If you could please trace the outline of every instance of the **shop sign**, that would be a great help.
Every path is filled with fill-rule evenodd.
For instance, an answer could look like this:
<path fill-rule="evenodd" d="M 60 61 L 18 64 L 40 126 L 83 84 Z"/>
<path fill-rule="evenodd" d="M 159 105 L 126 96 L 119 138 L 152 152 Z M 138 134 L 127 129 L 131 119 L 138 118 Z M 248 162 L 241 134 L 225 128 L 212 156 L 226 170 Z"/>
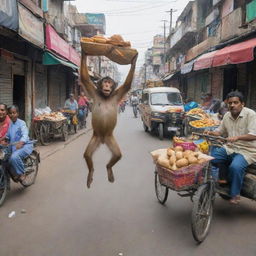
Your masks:
<path fill-rule="evenodd" d="M 0 0 L 0 25 L 2 26 L 10 29 L 16 31 L 18 30 L 18 18 L 17 5 L 16 0 Z"/>
<path fill-rule="evenodd" d="M 28 10 L 23 6 L 20 4 L 18 5 L 19 15 L 19 33 L 23 38 L 36 45 L 43 49 L 44 46 L 44 33 L 43 22 L 37 18 Z"/>
<path fill-rule="evenodd" d="M 106 30 L 106 26 L 105 15 L 102 13 L 85 13 L 86 21 L 89 25 L 94 25 L 95 28 L 101 30 L 104 34 Z"/>
<path fill-rule="evenodd" d="M 57 33 L 50 25 L 46 25 L 46 45 L 49 50 L 53 50 L 54 51 L 67 59 L 69 59 L 70 53 L 69 54 L 70 49 L 69 44 L 57 34 Z"/>

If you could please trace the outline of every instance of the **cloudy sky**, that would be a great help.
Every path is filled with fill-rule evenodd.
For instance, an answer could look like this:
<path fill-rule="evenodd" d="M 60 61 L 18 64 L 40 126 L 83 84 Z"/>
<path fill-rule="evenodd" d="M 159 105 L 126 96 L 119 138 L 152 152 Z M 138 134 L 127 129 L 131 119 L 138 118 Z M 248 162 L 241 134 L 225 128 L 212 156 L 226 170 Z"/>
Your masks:
<path fill-rule="evenodd" d="M 176 10 L 173 14 L 173 21 L 172 25 L 175 26 L 175 21 L 189 1 L 187 0 L 133 0 L 76 0 L 71 3 L 76 5 L 79 12 L 82 13 L 88 12 L 95 13 L 105 13 L 106 19 L 106 35 L 110 36 L 114 34 L 118 34 L 122 35 L 124 39 L 131 42 L 133 48 L 137 49 L 139 53 L 139 57 L 137 63 L 137 68 L 141 67 L 144 62 L 144 55 L 146 50 L 152 46 L 153 36 L 157 34 L 164 34 L 164 27 L 163 29 L 164 22 L 161 20 L 167 20 L 166 27 L 167 25 L 167 34 L 169 30 L 170 13 L 166 12 L 172 9 Z M 123 77 L 130 66 L 119 66 L 119 67 Z"/>

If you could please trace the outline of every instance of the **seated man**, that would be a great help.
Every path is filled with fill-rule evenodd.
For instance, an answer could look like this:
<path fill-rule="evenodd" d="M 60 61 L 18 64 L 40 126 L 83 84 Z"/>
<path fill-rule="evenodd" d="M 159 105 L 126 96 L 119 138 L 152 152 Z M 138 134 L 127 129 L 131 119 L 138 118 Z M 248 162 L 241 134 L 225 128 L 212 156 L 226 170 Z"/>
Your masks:
<path fill-rule="evenodd" d="M 18 118 L 19 114 L 19 110 L 17 106 L 14 105 L 8 108 L 8 114 L 11 120 L 11 122 L 10 126 L 6 135 L 6 139 L 8 140 L 11 145 L 10 147 L 11 153 L 12 153 L 10 159 L 9 157 L 9 162 L 11 166 L 13 171 L 15 172 L 14 176 L 14 180 L 18 181 L 22 181 L 25 177 L 24 172 L 24 166 L 23 159 L 25 158 L 32 153 L 33 149 L 33 144 L 29 143 L 28 130 L 26 123 L 22 120 Z"/>
<path fill-rule="evenodd" d="M 246 169 L 252 163 L 256 162 L 256 113 L 251 109 L 244 107 L 244 102 L 243 95 L 237 91 L 227 94 L 227 102 L 229 110 L 224 116 L 220 126 L 217 130 L 207 133 L 211 135 L 227 137 L 228 143 L 223 147 L 214 149 L 211 155 L 215 158 L 211 163 L 219 168 L 219 183 L 223 184 L 229 182 L 230 184 L 230 194 L 231 198 L 230 202 L 236 204 L 239 202 L 241 190 Z"/>

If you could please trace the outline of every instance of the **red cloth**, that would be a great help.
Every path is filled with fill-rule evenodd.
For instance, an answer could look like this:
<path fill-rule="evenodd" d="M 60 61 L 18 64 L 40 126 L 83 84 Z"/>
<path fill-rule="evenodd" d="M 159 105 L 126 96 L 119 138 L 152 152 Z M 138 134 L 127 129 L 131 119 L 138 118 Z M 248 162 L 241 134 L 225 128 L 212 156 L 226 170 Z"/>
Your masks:
<path fill-rule="evenodd" d="M 81 97 L 81 95 L 78 100 L 78 105 L 81 106 L 87 106 L 88 104 L 88 100 L 86 96 Z"/>
<path fill-rule="evenodd" d="M 11 121 L 9 117 L 10 116 L 6 116 L 6 117 L 5 121 L 1 124 L 0 125 L 0 139 L 4 137 L 5 136 L 7 132 Z"/>

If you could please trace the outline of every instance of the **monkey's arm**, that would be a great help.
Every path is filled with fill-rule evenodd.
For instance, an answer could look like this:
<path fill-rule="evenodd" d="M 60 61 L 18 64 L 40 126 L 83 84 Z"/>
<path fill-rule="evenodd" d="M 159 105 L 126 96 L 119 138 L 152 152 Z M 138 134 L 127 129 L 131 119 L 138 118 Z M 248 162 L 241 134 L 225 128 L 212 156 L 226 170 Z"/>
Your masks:
<path fill-rule="evenodd" d="M 130 70 L 123 85 L 118 88 L 116 92 L 118 100 L 121 100 L 126 93 L 130 90 L 133 78 L 136 65 L 136 61 L 137 61 L 138 54 L 137 54 L 132 61 L 131 65 Z"/>
<path fill-rule="evenodd" d="M 90 78 L 86 61 L 87 59 L 86 55 L 82 52 L 82 56 L 81 63 L 80 71 L 81 85 L 84 89 L 84 90 L 88 92 L 89 96 L 94 97 L 96 92 L 96 89 L 93 83 Z"/>

